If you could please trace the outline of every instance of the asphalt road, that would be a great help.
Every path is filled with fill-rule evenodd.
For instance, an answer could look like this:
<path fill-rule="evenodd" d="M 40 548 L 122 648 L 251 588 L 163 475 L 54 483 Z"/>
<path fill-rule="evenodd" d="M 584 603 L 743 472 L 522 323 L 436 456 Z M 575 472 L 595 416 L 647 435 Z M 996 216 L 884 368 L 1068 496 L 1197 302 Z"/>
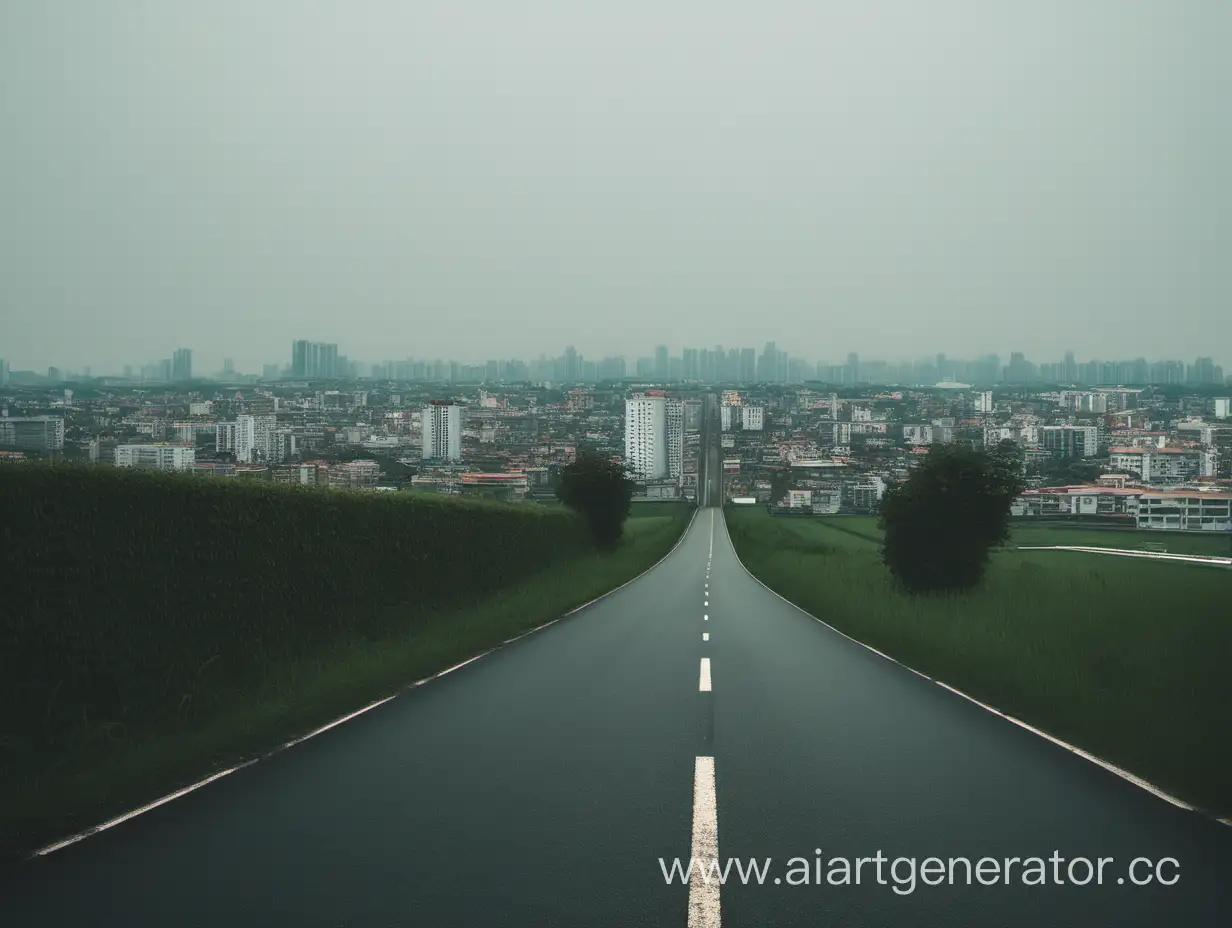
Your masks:
<path fill-rule="evenodd" d="M 861 648 L 787 605 L 744 573 L 729 544 L 719 509 L 702 509 L 682 544 L 657 569 L 588 609 L 252 767 L 0 877 L 0 926 L 521 926 L 669 926 L 700 925 L 760 926 L 1220 926 L 1232 923 L 1232 829 L 1179 809 Z M 863 865 L 861 886 L 826 884 L 830 858 L 871 858 L 884 857 L 1047 858 L 1075 858 L 1106 859 L 1103 885 L 1058 885 L 1024 886 L 1016 869 L 1009 885 L 961 885 L 924 886 L 900 896 L 887 863 L 879 886 L 874 864 Z M 742 885 L 733 873 L 724 886 L 666 884 L 659 858 L 688 858 L 694 849 L 720 857 L 772 859 L 765 885 Z M 1135 876 L 1154 875 L 1154 861 L 1173 857 L 1158 873 L 1175 885 L 1129 883 L 1129 862 L 1141 857 Z"/>

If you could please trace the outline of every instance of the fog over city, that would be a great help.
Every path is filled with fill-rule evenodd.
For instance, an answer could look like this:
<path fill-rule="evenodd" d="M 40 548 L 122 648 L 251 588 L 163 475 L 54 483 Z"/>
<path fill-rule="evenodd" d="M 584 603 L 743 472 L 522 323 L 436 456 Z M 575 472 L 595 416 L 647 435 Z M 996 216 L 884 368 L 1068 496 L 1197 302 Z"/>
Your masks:
<path fill-rule="evenodd" d="M 1038 359 L 1136 357 L 1232 360 L 1232 285 L 1225 257 L 1232 227 L 1229 33 L 1232 5 L 1222 0 L 1058 0 L 745 3 L 630 0 L 626 3 L 231 0 L 179 5 L 154 0 L 41 0 L 0 7 L 0 353 L 17 369 L 63 365 L 113 369 L 191 346 L 206 369 L 230 356 L 243 370 L 286 359 L 292 338 L 338 341 L 351 359 L 529 357 L 570 344 L 587 355 L 646 354 L 652 345 L 778 345 L 796 354 L 837 363 L 851 350 L 869 358 L 1023 352 Z"/>

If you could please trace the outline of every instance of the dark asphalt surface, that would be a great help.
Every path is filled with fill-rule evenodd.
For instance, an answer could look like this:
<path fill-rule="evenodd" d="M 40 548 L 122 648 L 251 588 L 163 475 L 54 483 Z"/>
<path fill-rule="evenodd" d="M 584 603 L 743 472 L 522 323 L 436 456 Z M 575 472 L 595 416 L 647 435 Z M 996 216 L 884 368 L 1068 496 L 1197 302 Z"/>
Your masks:
<path fill-rule="evenodd" d="M 634 583 L 577 614 L 315 738 L 99 835 L 0 875 L 0 926 L 521 926 L 684 926 L 688 889 L 664 883 L 658 858 L 689 857 L 695 756 L 715 757 L 720 857 L 774 858 L 767 886 L 743 886 L 733 878 L 722 889 L 723 924 L 743 926 L 1225 926 L 1232 923 L 1232 829 L 1179 809 L 849 642 L 764 590 L 742 570 L 729 544 L 719 509 L 702 509 L 683 543 L 665 562 Z M 1103 886 L 924 886 L 899 896 L 866 865 L 863 886 L 773 885 L 796 857 L 813 859 L 895 856 L 1110 858 Z M 1174 886 L 1115 884 L 1135 857 L 1177 859 L 1181 878 Z M 699 658 L 711 658 L 714 694 L 698 693 Z M 713 526 L 710 607 L 702 600 Z"/>

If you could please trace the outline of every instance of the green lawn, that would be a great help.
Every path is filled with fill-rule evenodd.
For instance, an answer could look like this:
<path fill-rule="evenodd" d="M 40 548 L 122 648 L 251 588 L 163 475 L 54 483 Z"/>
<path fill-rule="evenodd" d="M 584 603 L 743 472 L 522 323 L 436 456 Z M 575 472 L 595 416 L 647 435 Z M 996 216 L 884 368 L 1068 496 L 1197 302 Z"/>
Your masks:
<path fill-rule="evenodd" d="M 1232 533 L 1169 532 L 1117 529 L 1098 529 L 1081 525 L 1014 523 L 1009 546 L 1086 546 L 1149 551 L 1148 545 L 1162 545 L 1169 553 L 1232 557 Z M 830 517 L 778 517 L 793 533 L 805 538 L 814 538 L 825 543 L 872 546 L 879 544 L 882 534 L 874 516 L 834 516 Z"/>
<path fill-rule="evenodd" d="M 801 519 L 769 517 L 762 509 L 733 507 L 727 511 L 732 538 L 746 566 L 776 591 L 851 636 L 965 692 L 1125 768 L 1220 815 L 1232 815 L 1232 743 L 1226 736 L 1226 708 L 1232 697 L 1232 571 L 1200 565 L 1045 551 L 996 553 L 983 588 L 954 598 L 912 598 L 898 591 L 881 561 L 874 520 L 857 518 Z"/>
<path fill-rule="evenodd" d="M 0 857 L 16 856 L 92 825 L 274 747 L 548 621 L 628 581 L 661 559 L 679 538 L 694 509 L 678 505 L 668 513 L 646 515 L 626 523 L 625 541 L 609 556 L 581 550 L 575 557 L 490 595 L 430 615 L 398 620 L 403 607 L 389 607 L 391 626 L 403 625 L 401 633 L 338 643 L 308 659 L 271 661 L 264 667 L 263 682 L 218 702 L 216 711 L 187 723 L 133 733 L 115 727 L 102 742 L 78 746 L 75 754 L 65 756 L 57 771 L 32 775 L 8 769 L 0 779 Z"/>

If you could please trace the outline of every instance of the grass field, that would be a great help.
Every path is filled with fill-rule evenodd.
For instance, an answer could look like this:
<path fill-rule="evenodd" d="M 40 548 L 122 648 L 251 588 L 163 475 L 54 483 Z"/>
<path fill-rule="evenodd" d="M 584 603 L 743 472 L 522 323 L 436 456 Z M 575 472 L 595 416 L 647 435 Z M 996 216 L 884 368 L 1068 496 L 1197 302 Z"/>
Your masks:
<path fill-rule="evenodd" d="M 1198 565 L 1061 552 L 1007 550 L 995 554 L 983 589 L 953 598 L 913 598 L 898 592 L 881 562 L 875 520 L 857 518 L 809 519 L 773 518 L 758 507 L 728 509 L 731 535 L 744 564 L 768 586 L 833 626 L 908 665 L 1129 770 L 1202 807 L 1225 816 L 1232 814 L 1232 744 L 1226 736 L 1226 712 L 1232 693 L 1232 571 Z"/>
<path fill-rule="evenodd" d="M 1054 522 L 1046 524 L 1014 523 L 1009 546 L 1051 546 L 1056 545 L 1087 546 L 1149 551 L 1148 545 L 1162 545 L 1168 553 L 1232 557 L 1232 533 L 1164 532 L 1158 531 L 1092 528 L 1088 526 L 1058 524 Z M 862 538 L 870 544 L 879 544 L 882 534 L 875 517 L 867 516 L 780 518 L 782 522 L 796 532 L 810 533 L 807 526 L 820 524 L 850 537 Z"/>
<path fill-rule="evenodd" d="M 498 589 L 454 597 L 440 608 L 424 609 L 421 603 L 385 603 L 366 625 L 369 633 L 340 635 L 313 648 L 264 660 L 256 673 L 211 684 L 204 674 L 190 712 L 141 716 L 141 724 L 104 723 L 90 728 L 90 738 L 61 743 L 58 756 L 20 754 L 17 744 L 0 731 L 0 856 L 12 857 L 89 826 L 274 747 L 552 619 L 624 583 L 659 560 L 676 543 L 694 509 L 677 506 L 669 511 L 647 511 L 626 522 L 625 539 L 613 554 L 601 555 L 584 545 L 537 573 L 525 573 Z"/>

